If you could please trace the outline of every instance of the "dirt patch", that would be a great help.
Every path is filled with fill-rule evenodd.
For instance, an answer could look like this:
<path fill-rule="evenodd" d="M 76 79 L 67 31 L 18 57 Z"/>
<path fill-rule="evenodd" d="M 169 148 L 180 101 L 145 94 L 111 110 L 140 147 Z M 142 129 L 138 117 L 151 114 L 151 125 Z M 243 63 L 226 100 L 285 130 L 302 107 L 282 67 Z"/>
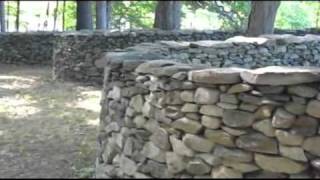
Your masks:
<path fill-rule="evenodd" d="M 99 104 L 100 98 L 100 89 L 95 87 L 90 87 L 82 86 L 76 83 L 66 82 L 60 82 L 51 80 L 51 67 L 23 66 L 6 65 L 0 64 L 0 170 L 1 178 L 69 178 L 92 177 L 95 162 L 96 148 L 96 140 L 98 120 L 100 108 Z"/>

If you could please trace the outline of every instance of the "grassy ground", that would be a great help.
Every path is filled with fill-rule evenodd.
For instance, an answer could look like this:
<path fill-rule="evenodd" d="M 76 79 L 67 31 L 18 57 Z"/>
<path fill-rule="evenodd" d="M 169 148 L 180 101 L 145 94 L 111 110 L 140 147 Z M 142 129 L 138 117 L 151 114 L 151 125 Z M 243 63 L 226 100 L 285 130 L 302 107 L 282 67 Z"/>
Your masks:
<path fill-rule="evenodd" d="M 51 81 L 51 67 L 46 67 L 16 66 L 0 64 L 0 178 L 68 178 L 91 177 L 93 170 L 96 152 L 96 139 L 99 111 L 100 89 L 92 87 L 85 87 L 75 83 Z"/>

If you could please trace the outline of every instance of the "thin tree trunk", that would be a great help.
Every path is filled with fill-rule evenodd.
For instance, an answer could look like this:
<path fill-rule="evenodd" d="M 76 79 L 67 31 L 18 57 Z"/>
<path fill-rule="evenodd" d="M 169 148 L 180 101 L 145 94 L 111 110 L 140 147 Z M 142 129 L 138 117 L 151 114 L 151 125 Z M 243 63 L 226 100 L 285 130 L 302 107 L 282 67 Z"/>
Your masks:
<path fill-rule="evenodd" d="M 44 22 L 44 30 L 46 30 L 48 26 L 49 13 L 50 7 L 50 2 L 47 2 L 46 14 L 46 18 Z"/>
<path fill-rule="evenodd" d="M 9 31 L 9 17 L 10 11 L 9 13 L 10 8 L 9 7 L 9 2 L 11 1 L 6 1 L 7 7 L 7 22 L 6 26 L 7 30 L 5 31 Z"/>
<path fill-rule="evenodd" d="M 96 1 L 96 29 L 100 29 L 105 30 L 107 27 L 107 2 L 105 1 Z"/>
<path fill-rule="evenodd" d="M 156 8 L 155 17 L 154 28 L 164 29 L 165 30 L 169 30 L 180 29 L 181 9 L 182 5 L 180 1 L 158 1 Z"/>
<path fill-rule="evenodd" d="M 274 29 L 274 24 L 276 16 L 277 11 L 280 4 L 280 1 L 251 1 L 251 10 L 250 12 L 247 33 L 248 36 L 258 36 L 262 34 L 272 34 Z"/>
<path fill-rule="evenodd" d="M 92 30 L 93 28 L 92 14 L 91 7 L 91 1 L 77 1 L 77 21 L 76 30 L 87 29 L 88 29 Z"/>
<path fill-rule="evenodd" d="M 16 28 L 16 31 L 19 32 L 20 17 L 20 1 L 17 1 L 17 9 L 16 20 L 15 24 Z"/>
<path fill-rule="evenodd" d="M 56 29 L 57 15 L 59 5 L 59 1 L 56 1 L 56 6 L 54 10 L 54 18 L 53 31 L 57 30 Z"/>
<path fill-rule="evenodd" d="M 4 1 L 0 1 L 0 20 L 1 32 L 5 32 L 5 6 Z"/>
<path fill-rule="evenodd" d="M 108 0 L 105 2 L 107 3 L 106 8 L 106 29 L 110 29 L 111 28 L 111 24 L 112 10 L 112 1 Z"/>
<path fill-rule="evenodd" d="M 65 31 L 65 13 L 66 5 L 66 1 L 64 0 L 63 3 L 62 17 L 62 31 Z"/>

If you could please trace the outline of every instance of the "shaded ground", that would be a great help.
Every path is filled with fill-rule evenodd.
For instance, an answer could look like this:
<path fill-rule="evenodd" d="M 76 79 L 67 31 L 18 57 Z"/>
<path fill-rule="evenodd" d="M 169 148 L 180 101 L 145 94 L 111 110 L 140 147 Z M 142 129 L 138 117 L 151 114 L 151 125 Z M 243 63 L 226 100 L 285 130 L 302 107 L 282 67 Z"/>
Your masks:
<path fill-rule="evenodd" d="M 64 83 L 51 80 L 51 67 L 20 66 L 6 65 L 0 64 L 0 178 L 66 178 L 91 177 L 96 153 L 96 137 L 99 109 L 100 91 L 98 88 L 81 86 L 75 83 L 65 82 Z"/>

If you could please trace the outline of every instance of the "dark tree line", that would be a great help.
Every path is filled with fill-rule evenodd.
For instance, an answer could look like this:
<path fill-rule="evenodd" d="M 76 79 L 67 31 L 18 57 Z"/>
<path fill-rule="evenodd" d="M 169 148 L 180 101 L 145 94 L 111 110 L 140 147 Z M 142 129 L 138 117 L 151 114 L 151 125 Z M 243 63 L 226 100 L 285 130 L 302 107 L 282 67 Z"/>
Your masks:
<path fill-rule="evenodd" d="M 251 1 L 251 9 L 250 14 L 248 20 L 248 24 L 246 32 L 248 36 L 257 36 L 261 34 L 269 34 L 273 33 L 274 24 L 277 11 L 281 1 Z M 152 27 L 167 30 L 171 30 L 180 29 L 181 19 L 181 13 L 182 1 L 158 1 L 155 10 L 154 25 Z M 94 1 L 76 1 L 77 5 L 76 10 L 76 30 L 80 30 L 84 29 L 93 30 L 94 28 L 93 16 L 92 7 Z M 96 29 L 100 29 L 105 30 L 110 28 L 111 17 L 112 7 L 112 1 L 95 1 L 95 13 L 96 19 L 95 23 Z M 5 25 L 5 11 L 4 0 L 0 1 L 0 28 L 1 32 L 4 32 L 6 28 Z M 17 3 L 17 11 L 15 23 L 16 30 L 19 31 L 20 15 L 20 1 L 16 1 Z M 58 0 L 56 6 L 54 10 L 54 30 L 56 26 L 58 4 Z M 63 2 L 62 19 L 64 26 L 65 16 L 65 8 L 66 4 L 65 0 Z M 49 12 L 49 5 L 48 3 L 47 12 L 47 16 Z M 63 26 L 63 30 L 66 29 Z"/>

